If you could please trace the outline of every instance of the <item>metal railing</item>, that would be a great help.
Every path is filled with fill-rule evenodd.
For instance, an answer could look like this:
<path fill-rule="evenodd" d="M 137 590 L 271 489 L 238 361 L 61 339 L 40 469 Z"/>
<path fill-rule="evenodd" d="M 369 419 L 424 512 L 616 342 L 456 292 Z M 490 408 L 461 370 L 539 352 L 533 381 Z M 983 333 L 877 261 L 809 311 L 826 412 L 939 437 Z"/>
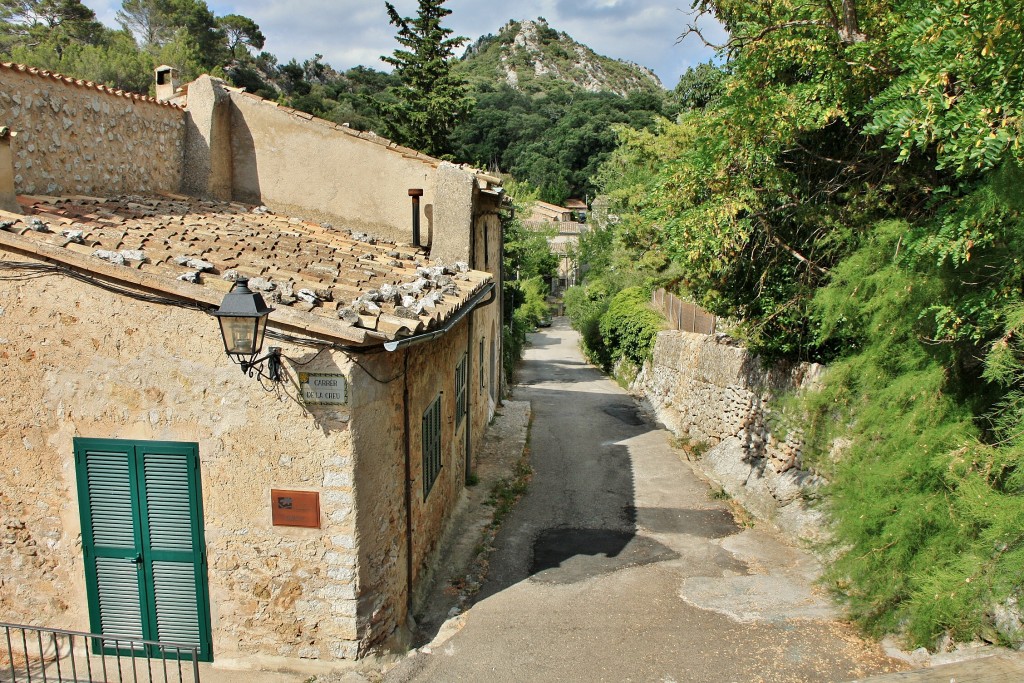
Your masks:
<path fill-rule="evenodd" d="M 200 683 L 198 647 L 193 646 L 14 624 L 0 622 L 4 639 L 0 644 L 0 683 L 101 683 L 176 682 L 183 683 Z"/>
<path fill-rule="evenodd" d="M 661 310 L 665 315 L 668 321 L 675 329 L 686 332 L 709 335 L 715 334 L 717 327 L 717 317 L 698 306 L 690 302 L 683 301 L 664 289 L 660 289 L 652 292 L 652 304 Z"/>

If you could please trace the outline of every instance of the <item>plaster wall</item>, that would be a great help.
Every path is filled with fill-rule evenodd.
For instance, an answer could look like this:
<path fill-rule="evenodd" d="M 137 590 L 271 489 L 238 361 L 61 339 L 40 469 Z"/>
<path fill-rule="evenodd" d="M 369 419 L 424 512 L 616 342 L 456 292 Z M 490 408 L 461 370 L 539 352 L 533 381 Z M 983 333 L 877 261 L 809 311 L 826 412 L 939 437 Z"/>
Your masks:
<path fill-rule="evenodd" d="M 478 196 L 478 209 L 474 224 L 474 268 L 491 273 L 495 278 L 497 294 L 493 304 L 480 309 L 475 320 L 474 329 L 477 345 L 472 352 L 479 357 L 483 348 L 483 376 L 479 374 L 480 365 L 476 366 L 477 371 L 471 380 L 481 393 L 481 402 L 487 405 L 487 421 L 495 412 L 503 390 L 503 365 L 502 360 L 503 348 L 502 326 L 504 299 L 501 267 L 503 248 L 503 229 L 498 209 L 498 201 Z"/>
<path fill-rule="evenodd" d="M 456 196 L 439 197 L 439 193 L 467 193 L 465 183 L 448 184 L 439 190 L 437 178 L 439 162 L 368 133 L 362 133 L 292 110 L 244 93 L 232 92 L 231 138 L 234 198 L 240 201 L 265 204 L 277 211 L 329 222 L 398 243 L 411 243 L 412 206 L 408 190 L 416 187 L 425 191 L 421 201 L 421 244 L 443 241 L 440 235 L 446 231 L 459 230 L 464 240 L 470 226 L 452 223 L 462 217 L 458 212 L 438 210 L 438 205 L 453 206 L 472 202 L 471 186 L 463 202 Z M 472 174 L 451 165 L 452 172 L 472 181 Z"/>
<path fill-rule="evenodd" d="M 184 111 L 140 97 L 118 95 L 89 85 L 80 85 L 0 66 L 0 126 L 6 125 L 18 134 L 12 143 L 15 188 L 18 194 L 107 196 L 134 193 L 179 192 L 183 154 Z"/>
<path fill-rule="evenodd" d="M 0 494 L 0 620 L 89 630 L 72 438 L 85 437 L 197 442 L 200 456 L 215 662 L 260 661 L 279 657 L 327 660 L 355 656 L 361 636 L 357 624 L 356 517 L 354 511 L 354 463 L 348 406 L 308 406 L 297 403 L 292 382 L 278 393 L 266 393 L 226 358 L 214 319 L 196 311 L 139 302 L 60 276 L 4 283 L 0 289 L 0 470 L 4 474 Z M 320 492 L 322 529 L 306 529 L 272 526 L 270 488 L 296 489 Z M 309 362 L 302 370 L 348 374 L 354 370 L 342 354 L 282 345 L 286 357 Z M 292 377 L 297 366 L 284 361 Z M 18 259 L 10 253 L 1 253 L 3 260 Z"/>
<path fill-rule="evenodd" d="M 233 176 L 231 142 L 231 112 L 230 99 L 226 90 L 218 85 L 210 76 L 205 75 L 190 84 L 188 94 L 189 114 L 186 118 L 185 141 L 185 160 L 182 182 L 182 191 L 190 195 L 231 201 L 233 192 Z"/>
<path fill-rule="evenodd" d="M 772 521 L 785 530 L 802 537 L 815 538 L 823 533 L 823 522 L 818 512 L 804 507 L 803 490 L 820 486 L 823 481 L 801 468 L 802 435 L 794 428 L 777 435 L 772 428 L 772 403 L 778 396 L 813 386 L 823 371 L 822 365 L 797 364 L 765 367 L 759 358 L 723 335 L 704 335 L 675 331 L 659 332 L 653 354 L 630 388 L 644 397 L 663 424 L 688 444 L 697 466 L 758 517 Z"/>

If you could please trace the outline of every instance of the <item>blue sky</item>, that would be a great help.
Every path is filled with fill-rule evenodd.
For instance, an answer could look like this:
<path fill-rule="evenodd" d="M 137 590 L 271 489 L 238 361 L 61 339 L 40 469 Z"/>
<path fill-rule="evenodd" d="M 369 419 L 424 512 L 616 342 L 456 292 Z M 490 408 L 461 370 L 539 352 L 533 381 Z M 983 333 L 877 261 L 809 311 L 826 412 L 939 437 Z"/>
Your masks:
<path fill-rule="evenodd" d="M 653 69 L 667 88 L 673 88 L 685 68 L 708 60 L 713 54 L 693 37 L 680 44 L 675 41 L 686 26 L 690 0 L 520 0 L 508 3 L 486 2 L 479 0 L 449 0 L 445 6 L 453 12 L 446 22 L 456 33 L 473 40 L 482 35 L 496 32 L 506 21 L 545 17 L 553 28 L 563 31 L 603 55 L 635 62 Z M 388 22 L 383 0 L 207 0 L 216 15 L 236 13 L 248 16 L 258 23 L 267 39 L 265 49 L 285 62 L 292 58 L 301 61 L 319 53 L 335 68 L 342 69 L 361 64 L 372 68 L 385 69 L 378 57 L 395 49 L 394 29 Z M 106 24 L 116 25 L 115 14 L 121 3 L 117 0 L 84 0 Z M 392 0 L 396 7 L 405 17 L 415 14 L 418 0 Z M 710 27 L 713 35 L 722 35 L 715 27 Z"/>

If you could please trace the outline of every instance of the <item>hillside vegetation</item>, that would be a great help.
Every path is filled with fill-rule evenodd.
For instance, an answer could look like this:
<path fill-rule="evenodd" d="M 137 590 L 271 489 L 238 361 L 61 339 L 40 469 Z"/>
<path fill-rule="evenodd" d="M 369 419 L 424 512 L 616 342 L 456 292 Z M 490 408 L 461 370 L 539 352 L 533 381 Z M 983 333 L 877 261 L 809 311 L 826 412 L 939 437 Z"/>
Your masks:
<path fill-rule="evenodd" d="M 620 345 L 604 322 L 611 297 L 629 287 L 664 285 L 737 323 L 736 333 L 766 358 L 827 361 L 826 387 L 789 411 L 790 426 L 805 432 L 804 464 L 831 480 L 820 501 L 834 521 L 835 545 L 827 582 L 847 603 L 854 619 L 872 633 L 902 632 L 913 646 L 936 647 L 941 636 L 1014 644 L 1024 643 L 1020 604 L 1024 588 L 1024 185 L 1024 2 L 1017 0 L 832 0 L 821 3 L 697 0 L 695 8 L 722 21 L 731 36 L 720 48 L 721 65 L 691 71 L 679 85 L 680 116 L 662 119 L 653 130 L 619 129 L 619 146 L 601 170 L 601 189 L 610 196 L 614 220 L 583 243 L 583 257 L 591 266 L 586 282 L 566 300 L 594 355 L 614 358 Z"/>
<path fill-rule="evenodd" d="M 80 1 L 27 0 L 23 2 L 0 2 L 0 59 L 31 65 L 130 91 L 154 94 L 153 71 L 157 65 L 168 64 L 178 68 L 184 83 L 206 72 L 265 98 L 359 130 L 372 130 L 386 137 L 397 137 L 393 125 L 403 84 L 397 75 L 361 66 L 338 72 L 319 55 L 283 63 L 265 50 L 262 30 L 249 18 L 239 15 L 216 16 L 204 0 L 123 0 L 118 31 L 99 24 L 92 9 Z M 508 22 L 497 34 L 479 38 L 452 67 L 454 77 L 468 81 L 470 99 L 475 103 L 469 116 L 457 117 L 455 129 L 438 140 L 408 144 L 464 162 L 516 177 L 538 188 L 540 199 L 560 204 L 570 197 L 594 196 L 596 170 L 616 146 L 615 123 L 642 130 L 651 126 L 657 116 L 675 116 L 676 96 L 663 90 L 656 76 L 644 67 L 604 57 L 539 19 Z M 382 2 L 381 20 L 388 18 Z"/>
<path fill-rule="evenodd" d="M 589 92 L 608 92 L 624 97 L 636 92 L 662 93 L 662 83 L 652 71 L 638 65 L 598 55 L 592 49 L 575 41 L 567 34 L 550 27 L 544 18 L 535 20 L 511 21 L 502 27 L 497 34 L 482 37 L 475 42 L 456 65 L 454 71 L 472 84 L 485 87 L 503 83 L 515 89 L 530 92 L 545 91 L 555 84 L 564 84 Z"/>

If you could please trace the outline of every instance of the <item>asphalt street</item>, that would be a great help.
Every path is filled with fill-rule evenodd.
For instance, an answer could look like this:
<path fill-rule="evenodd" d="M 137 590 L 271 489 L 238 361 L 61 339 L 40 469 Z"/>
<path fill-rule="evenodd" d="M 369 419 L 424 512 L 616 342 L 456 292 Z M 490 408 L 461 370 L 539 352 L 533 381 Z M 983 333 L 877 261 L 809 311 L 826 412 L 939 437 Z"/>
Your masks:
<path fill-rule="evenodd" d="M 531 463 L 535 473 L 529 489 L 498 535 L 488 578 L 475 605 L 458 619 L 461 628 L 441 629 L 445 636 L 407 658 L 387 674 L 385 681 L 662 681 L 666 682 L 845 681 L 900 668 L 873 644 L 862 641 L 813 584 L 819 568 L 813 558 L 764 526 L 736 522 L 726 501 L 718 500 L 671 444 L 671 435 L 651 422 L 625 391 L 583 360 L 578 347 L 578 335 L 559 317 L 552 326 L 532 335 L 514 398 L 532 402 Z"/>

